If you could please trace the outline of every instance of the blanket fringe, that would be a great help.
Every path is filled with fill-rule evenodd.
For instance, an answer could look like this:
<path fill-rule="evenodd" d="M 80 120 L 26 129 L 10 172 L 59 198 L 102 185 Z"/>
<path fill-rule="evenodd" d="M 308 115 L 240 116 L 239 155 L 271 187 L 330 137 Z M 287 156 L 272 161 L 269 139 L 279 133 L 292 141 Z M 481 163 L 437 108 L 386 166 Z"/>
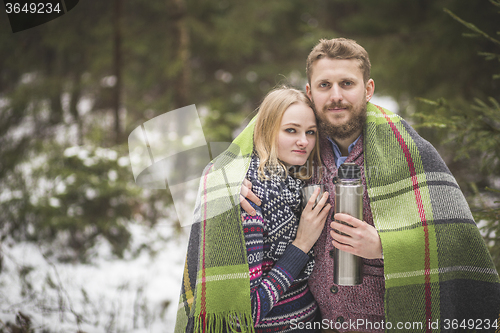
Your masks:
<path fill-rule="evenodd" d="M 200 314 L 195 320 L 193 333 L 222 333 L 224 326 L 227 332 L 255 333 L 255 329 L 253 324 L 253 320 L 250 314 L 245 314 L 234 312 L 229 312 L 231 313 L 221 314 L 210 313 Z"/>

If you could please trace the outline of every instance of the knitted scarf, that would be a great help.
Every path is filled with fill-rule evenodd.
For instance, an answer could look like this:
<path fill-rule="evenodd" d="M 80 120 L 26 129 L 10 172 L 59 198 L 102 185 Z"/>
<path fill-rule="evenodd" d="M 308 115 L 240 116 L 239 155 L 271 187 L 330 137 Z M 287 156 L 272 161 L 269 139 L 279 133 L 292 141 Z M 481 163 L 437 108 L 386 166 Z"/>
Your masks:
<path fill-rule="evenodd" d="M 242 182 L 248 169 L 253 149 L 253 133 L 256 117 L 250 123 L 232 143 L 228 149 L 212 161 L 205 169 L 201 178 L 197 202 L 194 214 L 194 221 L 191 230 L 178 310 L 175 332 L 255 332 L 251 312 L 249 269 L 242 225 L 239 196 Z"/>
<path fill-rule="evenodd" d="M 270 261 L 275 262 L 279 260 L 284 253 L 288 245 L 295 239 L 301 214 L 301 189 L 304 184 L 302 180 L 294 178 L 290 175 L 283 177 L 283 172 L 279 171 L 274 173 L 269 172 L 265 170 L 266 174 L 269 178 L 264 180 L 259 177 L 259 169 L 260 159 L 255 155 L 253 155 L 246 177 L 252 184 L 252 192 L 261 199 L 261 207 L 264 220 L 266 237 L 263 242 L 268 244 L 265 248 L 263 261 Z M 314 265 L 314 257 L 312 248 L 309 253 L 310 259 L 293 282 L 295 283 L 307 280 L 312 272 Z"/>
<path fill-rule="evenodd" d="M 368 116 L 364 134 L 364 164 L 367 187 L 374 223 L 381 238 L 384 256 L 384 270 L 386 290 L 385 297 L 386 322 L 391 322 L 394 330 L 396 323 L 422 323 L 420 331 L 433 332 L 457 330 L 463 331 L 481 328 L 494 332 L 493 323 L 499 318 L 500 304 L 500 285 L 498 275 L 486 246 L 473 219 L 467 203 L 456 181 L 435 149 L 423 139 L 401 117 L 368 102 L 367 110 Z"/>

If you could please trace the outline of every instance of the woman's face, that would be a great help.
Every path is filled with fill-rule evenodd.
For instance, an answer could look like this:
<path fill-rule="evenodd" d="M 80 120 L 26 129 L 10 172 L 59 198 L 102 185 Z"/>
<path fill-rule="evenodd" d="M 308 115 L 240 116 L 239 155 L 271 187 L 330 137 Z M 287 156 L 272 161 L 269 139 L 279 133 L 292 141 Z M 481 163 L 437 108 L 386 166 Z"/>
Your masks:
<path fill-rule="evenodd" d="M 278 158 L 288 166 L 305 164 L 315 145 L 316 139 L 316 133 L 317 129 L 315 117 L 313 110 L 303 102 L 297 102 L 288 107 L 283 115 L 279 130 L 278 139 Z"/>

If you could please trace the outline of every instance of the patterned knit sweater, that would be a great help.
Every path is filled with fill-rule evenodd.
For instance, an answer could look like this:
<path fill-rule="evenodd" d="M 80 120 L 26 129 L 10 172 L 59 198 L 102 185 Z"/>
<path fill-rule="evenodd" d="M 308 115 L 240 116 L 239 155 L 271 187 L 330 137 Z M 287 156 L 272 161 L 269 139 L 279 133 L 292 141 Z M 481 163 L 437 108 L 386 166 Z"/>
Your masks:
<path fill-rule="evenodd" d="M 319 312 L 315 301 L 307 285 L 307 281 L 313 269 L 314 261 L 312 250 L 308 255 L 290 243 L 295 239 L 300 215 L 301 192 L 302 182 L 289 176 L 284 180 L 272 175 L 270 180 L 260 181 L 257 174 L 259 162 L 257 157 L 253 155 L 247 177 L 252 183 L 252 190 L 261 200 L 263 204 L 259 207 L 254 205 L 257 212 L 256 216 L 251 216 L 242 210 L 243 226 L 250 273 L 251 298 L 252 314 L 256 332 L 315 332 L 304 328 L 305 323 L 314 321 Z"/>
<path fill-rule="evenodd" d="M 315 246 L 316 262 L 314 271 L 309 281 L 310 288 L 320 307 L 323 320 L 327 321 L 329 327 L 334 328 L 341 332 L 351 331 L 376 332 L 385 332 L 381 324 L 384 320 L 384 272 L 383 259 L 363 259 L 363 284 L 356 286 L 341 286 L 333 283 L 333 270 L 334 262 L 332 258 L 333 250 L 332 238 L 329 232 L 334 210 L 332 207 L 324 229 Z M 361 136 L 349 155 L 346 161 L 356 163 L 361 169 L 364 189 L 363 202 L 363 220 L 369 224 L 374 225 L 370 204 L 366 188 L 365 170 L 363 164 L 363 136 Z M 335 193 L 333 178 L 337 176 L 338 171 L 335 164 L 335 160 L 331 144 L 325 137 L 320 140 L 322 160 L 326 168 L 323 181 L 329 193 Z M 330 194 L 330 204 L 335 208 L 335 196 Z M 358 324 L 353 327 L 354 323 Z"/>

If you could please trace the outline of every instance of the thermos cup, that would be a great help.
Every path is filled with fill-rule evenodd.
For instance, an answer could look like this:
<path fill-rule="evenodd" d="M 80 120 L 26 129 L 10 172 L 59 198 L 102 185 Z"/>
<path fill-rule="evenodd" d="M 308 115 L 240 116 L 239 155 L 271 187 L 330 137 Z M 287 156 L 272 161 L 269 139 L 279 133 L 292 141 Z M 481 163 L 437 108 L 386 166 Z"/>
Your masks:
<path fill-rule="evenodd" d="M 361 175 L 359 166 L 353 163 L 344 163 L 339 168 L 335 186 L 335 213 L 345 213 L 361 220 L 363 219 L 363 186 L 361 182 Z M 363 280 L 362 270 L 363 264 L 362 258 L 335 248 L 334 251 L 334 284 L 350 286 L 361 284 Z M 338 221 L 339 222 L 348 225 L 346 222 Z"/>
<path fill-rule="evenodd" d="M 304 209 L 313 193 L 318 188 L 320 188 L 320 192 L 317 197 L 314 204 L 313 209 L 317 204 L 321 198 L 324 192 L 324 185 L 322 184 L 318 184 L 316 185 L 308 185 L 302 188 L 302 209 Z"/>

